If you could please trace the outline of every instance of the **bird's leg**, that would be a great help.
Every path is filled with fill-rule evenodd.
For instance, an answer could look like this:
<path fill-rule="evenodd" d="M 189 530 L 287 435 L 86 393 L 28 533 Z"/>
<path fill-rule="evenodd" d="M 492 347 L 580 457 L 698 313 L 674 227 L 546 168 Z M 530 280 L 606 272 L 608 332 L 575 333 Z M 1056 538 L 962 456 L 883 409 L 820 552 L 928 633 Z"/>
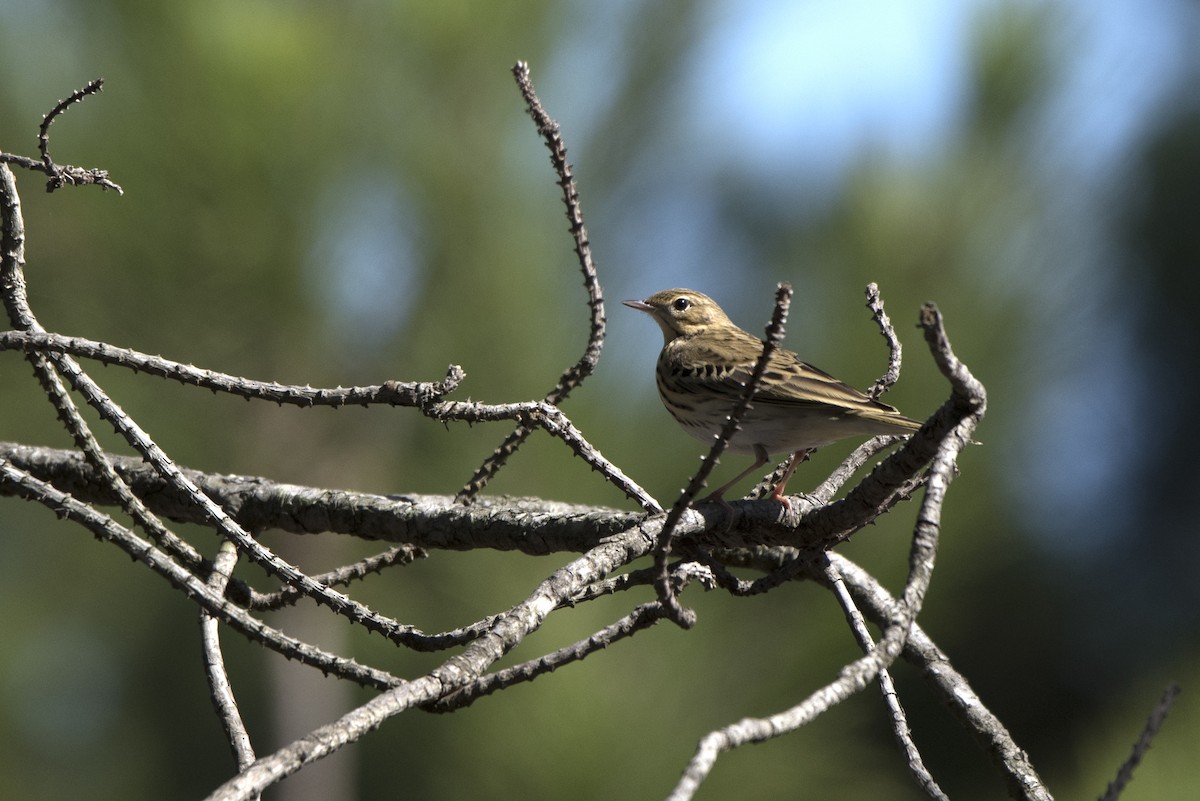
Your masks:
<path fill-rule="evenodd" d="M 725 492 L 748 475 L 762 467 L 769 459 L 769 455 L 761 444 L 754 444 L 754 452 L 756 459 L 752 465 L 732 479 L 704 498 L 703 501 L 714 501 L 725 503 L 723 497 Z"/>
<path fill-rule="evenodd" d="M 783 475 L 772 492 L 771 498 L 784 504 L 784 506 L 790 508 L 790 502 L 784 495 L 784 491 L 787 484 L 799 464 L 806 460 L 815 449 L 810 448 L 796 451 L 793 455 Z"/>

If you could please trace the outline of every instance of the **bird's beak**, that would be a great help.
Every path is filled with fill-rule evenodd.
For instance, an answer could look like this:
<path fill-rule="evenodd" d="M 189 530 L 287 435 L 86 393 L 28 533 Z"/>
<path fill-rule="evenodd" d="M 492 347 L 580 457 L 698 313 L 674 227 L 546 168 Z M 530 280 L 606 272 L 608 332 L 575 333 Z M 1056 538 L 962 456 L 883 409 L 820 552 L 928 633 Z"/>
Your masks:
<path fill-rule="evenodd" d="M 635 300 L 625 300 L 622 304 L 631 308 L 649 313 L 654 313 L 654 307 L 643 301 Z"/>

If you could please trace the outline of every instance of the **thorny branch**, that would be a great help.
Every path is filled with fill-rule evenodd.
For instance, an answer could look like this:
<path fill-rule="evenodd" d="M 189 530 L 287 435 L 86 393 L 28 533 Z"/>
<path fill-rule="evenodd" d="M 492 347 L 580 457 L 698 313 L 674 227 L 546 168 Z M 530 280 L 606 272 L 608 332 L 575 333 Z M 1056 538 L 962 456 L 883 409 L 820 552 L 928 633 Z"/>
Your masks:
<path fill-rule="evenodd" d="M 565 400 L 571 391 L 593 372 L 599 360 L 606 328 L 603 294 L 584 221 L 578 193 L 558 124 L 545 110 L 533 87 L 528 64 L 518 60 L 512 71 L 531 117 L 550 152 L 550 158 L 560 186 L 576 254 L 583 277 L 590 310 L 590 329 L 584 353 L 576 363 L 565 371 L 555 386 L 543 398 L 543 403 L 556 407 Z M 522 423 L 510 434 L 476 472 L 456 497 L 461 503 L 470 503 L 534 430 L 530 425 Z M 634 498 L 647 510 L 655 509 L 642 499 Z"/>
<path fill-rule="evenodd" d="M 309 386 L 287 385 L 225 374 L 99 342 L 42 331 L 0 331 L 0 350 L 23 350 L 28 353 L 50 353 L 85 358 L 189 385 L 244 398 L 303 407 L 325 406 L 338 407 L 354 405 L 387 405 L 423 408 L 455 390 L 466 376 L 461 367 L 450 364 L 445 378 L 438 382 L 408 382 L 386 381 L 379 385 L 358 387 L 316 388 Z"/>
<path fill-rule="evenodd" d="M 1176 699 L 1181 690 L 1180 685 L 1172 683 L 1165 691 L 1149 717 L 1143 730 L 1132 748 L 1130 755 L 1120 767 L 1115 778 L 1108 786 L 1099 801 L 1117 801 L 1132 778 L 1133 772 L 1147 752 L 1162 726 Z"/>
<path fill-rule="evenodd" d="M 412 709 L 448 713 L 622 643 L 666 618 L 688 626 L 695 618 L 677 599 L 693 582 L 740 596 L 764 593 L 794 580 L 811 580 L 831 589 L 863 654 L 800 703 L 766 718 L 741 720 L 704 736 L 671 797 L 691 798 L 723 751 L 791 732 L 875 681 L 880 685 L 898 742 L 913 776 L 932 798 L 943 797 L 916 747 L 889 671 L 898 656 L 913 664 L 997 763 L 1015 798 L 1044 801 L 1051 798 L 1026 756 L 916 622 L 933 571 L 945 495 L 955 474 L 955 461 L 987 407 L 984 389 L 952 352 L 936 307 L 925 306 L 920 320 L 933 358 L 950 384 L 951 396 L 918 432 L 834 503 L 832 497 L 894 439 L 876 437 L 856 449 L 810 496 L 796 498 L 785 516 L 776 504 L 741 500 L 730 506 L 693 501 L 752 398 L 770 353 L 782 336 L 791 289 L 781 284 L 759 363 L 715 444 L 670 513 L 592 445 L 558 406 L 596 367 L 605 333 L 603 296 L 563 138 L 533 89 L 527 65 L 520 61 L 513 70 L 524 101 L 551 154 L 588 296 L 591 327 L 583 355 L 542 399 L 498 405 L 446 399 L 466 377 L 453 364 L 442 381 L 327 388 L 290 386 L 220 373 L 41 328 L 29 305 L 24 276 L 24 224 L 10 163 L 49 175 L 48 190 L 86 182 L 121 191 L 104 172 L 57 165 L 49 154 L 49 130 L 59 115 L 103 86 L 95 80 L 56 105 L 44 118 L 37 137 L 40 160 L 0 153 L 0 290 L 13 330 L 0 333 L 0 349 L 22 352 L 75 444 L 74 452 L 0 442 L 0 493 L 33 501 L 113 544 L 198 605 L 201 639 L 212 701 L 235 757 L 237 774 L 213 793 L 212 799 L 251 799 L 282 778 L 360 738 L 390 717 Z M 83 358 L 225 394 L 304 407 L 356 405 L 409 407 L 440 422 L 511 421 L 516 428 L 457 496 L 383 496 L 275 483 L 268 479 L 199 473 L 177 465 L 80 365 Z M 575 555 L 549 574 L 518 604 L 448 631 L 429 633 L 369 608 L 342 591 L 372 572 L 403 567 L 434 549 L 454 551 L 480 548 Z M 256 758 L 225 667 L 219 638 L 221 625 L 286 657 L 379 692 L 371 700 L 271 753 Z M 489 479 L 536 428 L 551 434 L 641 507 L 641 513 L 524 499 L 477 497 Z M 402 648 L 445 653 L 440 665 L 408 679 L 317 648 L 263 622 L 259 614 L 307 599 Z M 828 550 L 917 493 L 921 493 L 904 590 L 897 600 L 854 563 Z M 631 604 L 616 619 L 573 643 L 501 669 L 494 666 L 558 611 L 606 596 L 653 587 L 656 600 Z M 394 544 L 379 553 L 316 575 L 281 559 L 249 533 L 269 529 L 307 535 L 335 532 Z M 889 368 L 870 390 L 875 398 L 897 381 L 901 348 L 874 283 L 867 288 L 868 305 L 890 348 Z M 104 451 L 70 394 L 71 388 L 120 433 L 138 455 L 126 458 Z M 222 535 L 212 561 L 165 522 L 199 523 Z M 1120 792 L 1174 698 L 1167 694 L 1109 793 Z M 276 584 L 264 590 L 230 572 L 242 557 L 259 565 Z M 753 581 L 734 576 L 734 566 L 761 572 Z M 863 614 L 882 629 L 876 642 L 863 624 Z"/>
<path fill-rule="evenodd" d="M 877 679 L 884 700 L 892 716 L 893 729 L 899 745 L 906 757 L 910 773 L 929 797 L 941 801 L 947 801 L 947 797 L 926 767 L 913 739 L 909 723 L 888 669 L 880 669 Z M 817 562 L 824 575 L 825 584 L 830 587 L 843 610 L 855 639 L 864 653 L 870 654 L 875 644 L 861 612 L 855 604 L 838 569 L 824 552 Z"/>
<path fill-rule="evenodd" d="M 254 750 L 235 698 L 226 669 L 219 638 L 219 619 L 201 609 L 200 619 L 206 676 L 209 682 L 211 698 L 239 770 L 244 769 L 255 760 Z M 232 542 L 227 540 L 221 544 L 208 584 L 215 594 L 223 594 L 237 560 L 237 551 Z"/>
<path fill-rule="evenodd" d="M 889 359 L 886 371 L 869 389 L 866 394 L 873 399 L 877 399 L 891 388 L 899 378 L 902 356 L 902 345 L 884 309 L 884 305 L 877 284 L 871 283 L 866 287 L 867 307 L 871 310 L 872 315 L 889 347 Z"/>
<path fill-rule="evenodd" d="M 962 674 L 954 669 L 949 659 L 918 625 L 914 623 L 904 647 L 903 658 L 917 668 L 938 696 L 1002 771 L 1011 797 L 1020 801 L 1052 801 L 1052 797 L 1034 768 L 1026 752 L 1018 746 L 1002 723 L 983 703 Z M 872 622 L 881 625 L 894 618 L 897 601 L 870 574 L 847 558 L 831 551 L 828 556 L 846 583 L 855 602 Z M 810 573 L 812 578 L 820 583 L 824 577 Z"/>
<path fill-rule="evenodd" d="M 25 169 L 42 172 L 49 176 L 46 187 L 47 192 L 52 192 L 66 185 L 97 185 L 106 190 L 113 189 L 119 194 L 123 193 L 121 187 L 112 181 L 106 170 L 55 164 L 49 154 L 49 128 L 55 119 L 73 105 L 93 94 L 99 93 L 103 87 L 103 79 L 96 79 L 75 91 L 45 115 L 39 128 L 38 145 L 40 160 L 14 154 L 0 153 L 0 163 L 14 164 Z"/>

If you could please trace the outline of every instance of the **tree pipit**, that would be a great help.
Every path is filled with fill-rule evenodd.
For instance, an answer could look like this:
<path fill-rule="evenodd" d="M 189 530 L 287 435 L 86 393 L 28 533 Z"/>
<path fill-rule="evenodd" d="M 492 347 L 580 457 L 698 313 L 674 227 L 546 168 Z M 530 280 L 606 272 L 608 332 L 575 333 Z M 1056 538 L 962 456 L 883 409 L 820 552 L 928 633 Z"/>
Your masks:
<path fill-rule="evenodd" d="M 759 387 L 728 446 L 732 452 L 753 454 L 755 463 L 707 497 L 720 502 L 728 489 L 767 462 L 771 453 L 793 453 L 788 469 L 774 487 L 771 497 L 789 506 L 783 491 L 797 465 L 811 450 L 848 437 L 911 433 L 921 427 L 919 422 L 901 415 L 896 408 L 876 400 L 799 359 L 793 352 L 780 348 L 773 351 Z M 647 313 L 659 324 L 665 340 L 656 365 L 656 385 L 665 408 L 688 433 L 709 445 L 723 427 L 763 351 L 763 341 L 735 325 L 714 300 L 701 293 L 686 289 L 667 289 L 641 301 L 624 301 L 625 305 Z"/>

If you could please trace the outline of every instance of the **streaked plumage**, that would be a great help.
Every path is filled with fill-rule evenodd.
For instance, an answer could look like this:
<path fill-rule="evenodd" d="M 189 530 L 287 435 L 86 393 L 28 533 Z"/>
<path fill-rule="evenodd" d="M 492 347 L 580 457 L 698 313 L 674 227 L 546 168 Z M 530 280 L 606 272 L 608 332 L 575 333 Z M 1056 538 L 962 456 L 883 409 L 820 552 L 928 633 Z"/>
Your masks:
<path fill-rule="evenodd" d="M 668 289 L 641 301 L 625 301 L 625 305 L 650 314 L 664 333 L 664 344 L 656 365 L 657 387 L 665 407 L 687 432 L 705 443 L 711 443 L 740 395 L 763 348 L 763 341 L 736 326 L 711 298 L 689 289 Z M 804 452 L 847 437 L 912 433 L 921 423 L 901 415 L 894 407 L 879 402 L 799 359 L 792 351 L 777 349 L 771 356 L 761 385 L 729 446 L 730 451 L 755 454 L 756 463 L 710 496 L 718 500 L 729 487 L 768 461 L 770 453 L 794 453 L 792 469 Z M 781 501 L 791 468 L 775 487 L 773 496 Z"/>

